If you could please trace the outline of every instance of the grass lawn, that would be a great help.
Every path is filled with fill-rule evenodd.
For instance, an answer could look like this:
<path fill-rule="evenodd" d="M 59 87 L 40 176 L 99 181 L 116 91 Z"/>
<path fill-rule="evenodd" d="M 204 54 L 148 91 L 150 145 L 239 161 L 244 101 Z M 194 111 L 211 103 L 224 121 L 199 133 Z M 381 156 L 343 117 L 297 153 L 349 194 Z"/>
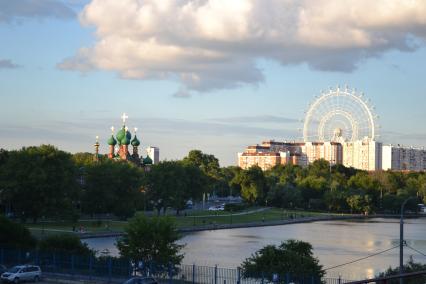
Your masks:
<path fill-rule="evenodd" d="M 215 211 L 208 211 L 208 210 L 192 212 L 190 214 L 178 216 L 169 216 L 176 221 L 177 228 L 183 228 L 200 227 L 213 224 L 239 224 L 268 221 L 286 220 L 291 218 L 298 219 L 296 218 L 324 215 L 329 215 L 331 214 L 304 211 L 286 210 L 275 208 L 268 208 L 254 207 L 241 212 L 237 212 Z M 47 222 L 32 224 L 28 222 L 27 226 L 36 237 L 42 238 L 51 234 L 73 233 L 73 227 L 77 233 L 81 229 L 87 233 L 122 232 L 127 223 L 126 221 L 92 220 L 82 220 L 75 224 L 68 222 Z"/>
<path fill-rule="evenodd" d="M 213 224 L 236 224 L 251 223 L 273 221 L 282 220 L 286 220 L 292 218 L 297 218 L 324 215 L 324 213 L 311 212 L 299 211 L 294 211 L 285 210 L 274 208 L 267 208 L 266 210 L 254 212 L 246 214 L 234 213 L 219 211 L 217 215 L 211 213 L 206 216 L 205 215 L 191 216 L 174 217 L 179 228 L 184 228 L 201 226 Z"/>

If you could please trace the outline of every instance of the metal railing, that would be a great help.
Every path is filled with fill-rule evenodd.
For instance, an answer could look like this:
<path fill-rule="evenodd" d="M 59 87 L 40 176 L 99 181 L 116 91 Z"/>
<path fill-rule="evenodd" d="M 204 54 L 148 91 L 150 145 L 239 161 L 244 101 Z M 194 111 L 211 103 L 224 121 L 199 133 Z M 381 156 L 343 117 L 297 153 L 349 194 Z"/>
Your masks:
<path fill-rule="evenodd" d="M 245 276 L 243 272 L 240 268 L 221 268 L 217 266 L 213 267 L 181 264 L 176 266 L 168 265 L 158 265 L 151 263 L 142 265 L 133 263 L 127 259 L 105 256 L 101 256 L 97 257 L 93 255 L 82 256 L 68 253 L 52 252 L 48 252 L 36 250 L 21 250 L 0 248 L 0 263 L 9 267 L 22 264 L 34 264 L 40 266 L 45 276 L 59 279 L 88 280 L 116 283 L 120 283 L 134 275 L 149 275 L 155 277 L 159 282 L 173 284 L 177 283 L 226 284 L 264 284 L 268 283 L 323 284 L 343 284 L 350 281 L 340 279 L 328 278 L 320 279 L 307 275 L 293 275 L 289 273 L 270 275 L 264 274 Z"/>

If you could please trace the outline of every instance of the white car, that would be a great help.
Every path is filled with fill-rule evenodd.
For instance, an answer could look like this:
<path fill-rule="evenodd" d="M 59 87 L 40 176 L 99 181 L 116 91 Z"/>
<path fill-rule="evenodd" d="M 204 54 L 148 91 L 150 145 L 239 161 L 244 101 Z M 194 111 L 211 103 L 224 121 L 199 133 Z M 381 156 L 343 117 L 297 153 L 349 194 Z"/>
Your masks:
<path fill-rule="evenodd" d="M 218 206 L 213 206 L 209 207 L 209 209 L 207 210 L 212 211 L 223 211 L 224 209 L 224 205 L 216 205 Z"/>
<path fill-rule="evenodd" d="M 15 266 L 11 268 L 2 274 L 0 278 L 3 282 L 9 282 L 18 283 L 21 281 L 32 281 L 37 282 L 40 280 L 41 276 L 41 270 L 39 266 L 31 265 L 18 265 L 20 266 Z"/>

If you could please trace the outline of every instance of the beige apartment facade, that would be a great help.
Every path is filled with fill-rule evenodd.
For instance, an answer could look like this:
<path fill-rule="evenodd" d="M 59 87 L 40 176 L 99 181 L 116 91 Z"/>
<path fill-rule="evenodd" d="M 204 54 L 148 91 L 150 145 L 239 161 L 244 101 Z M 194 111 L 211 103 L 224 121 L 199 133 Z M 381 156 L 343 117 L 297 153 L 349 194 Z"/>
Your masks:
<path fill-rule="evenodd" d="M 369 171 L 382 170 L 382 143 L 371 139 L 366 138 L 361 140 L 346 142 L 343 143 L 343 165 L 347 167 L 352 167 L 358 169 Z"/>
<path fill-rule="evenodd" d="M 271 140 L 262 142 L 262 145 L 256 145 L 248 146 L 244 152 L 238 154 L 238 164 L 242 169 L 247 169 L 256 164 L 264 170 L 269 169 L 279 164 L 283 165 L 288 164 L 298 165 L 304 167 L 317 160 L 322 159 L 326 160 L 333 165 L 342 164 L 346 166 L 369 171 L 379 170 L 382 169 L 382 143 L 367 138 L 362 140 L 350 142 L 279 142 Z"/>

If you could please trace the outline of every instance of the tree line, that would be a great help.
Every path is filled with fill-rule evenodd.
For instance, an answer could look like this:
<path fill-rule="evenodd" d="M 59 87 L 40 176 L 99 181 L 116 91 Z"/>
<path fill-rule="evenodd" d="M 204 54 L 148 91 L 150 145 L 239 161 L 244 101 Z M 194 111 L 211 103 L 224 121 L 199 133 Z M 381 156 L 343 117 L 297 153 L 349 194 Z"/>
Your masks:
<path fill-rule="evenodd" d="M 177 215 L 185 208 L 187 200 L 200 201 L 206 194 L 221 196 L 241 196 L 247 204 L 285 208 L 339 212 L 366 213 L 378 212 L 397 213 L 403 200 L 411 196 L 418 197 L 406 205 L 411 210 L 416 210 L 417 203 L 426 201 L 426 173 L 384 171 L 368 172 L 346 167 L 341 165 L 331 166 L 326 160 L 318 160 L 305 168 L 289 165 L 275 167 L 267 171 L 262 171 L 257 165 L 246 170 L 234 166 L 220 167 L 217 157 L 193 149 L 182 160 L 166 161 L 153 165 L 147 170 L 125 161 L 115 161 L 102 157 L 95 163 L 92 153 L 83 153 L 71 154 L 49 145 L 43 145 L 38 147 L 27 147 L 12 151 L 0 150 L 0 210 L 6 214 L 22 220 L 36 222 L 43 218 L 77 220 L 82 214 L 93 216 L 104 214 L 126 219 L 132 216 L 138 211 L 155 209 L 159 214 L 169 208 L 175 208 Z"/>

